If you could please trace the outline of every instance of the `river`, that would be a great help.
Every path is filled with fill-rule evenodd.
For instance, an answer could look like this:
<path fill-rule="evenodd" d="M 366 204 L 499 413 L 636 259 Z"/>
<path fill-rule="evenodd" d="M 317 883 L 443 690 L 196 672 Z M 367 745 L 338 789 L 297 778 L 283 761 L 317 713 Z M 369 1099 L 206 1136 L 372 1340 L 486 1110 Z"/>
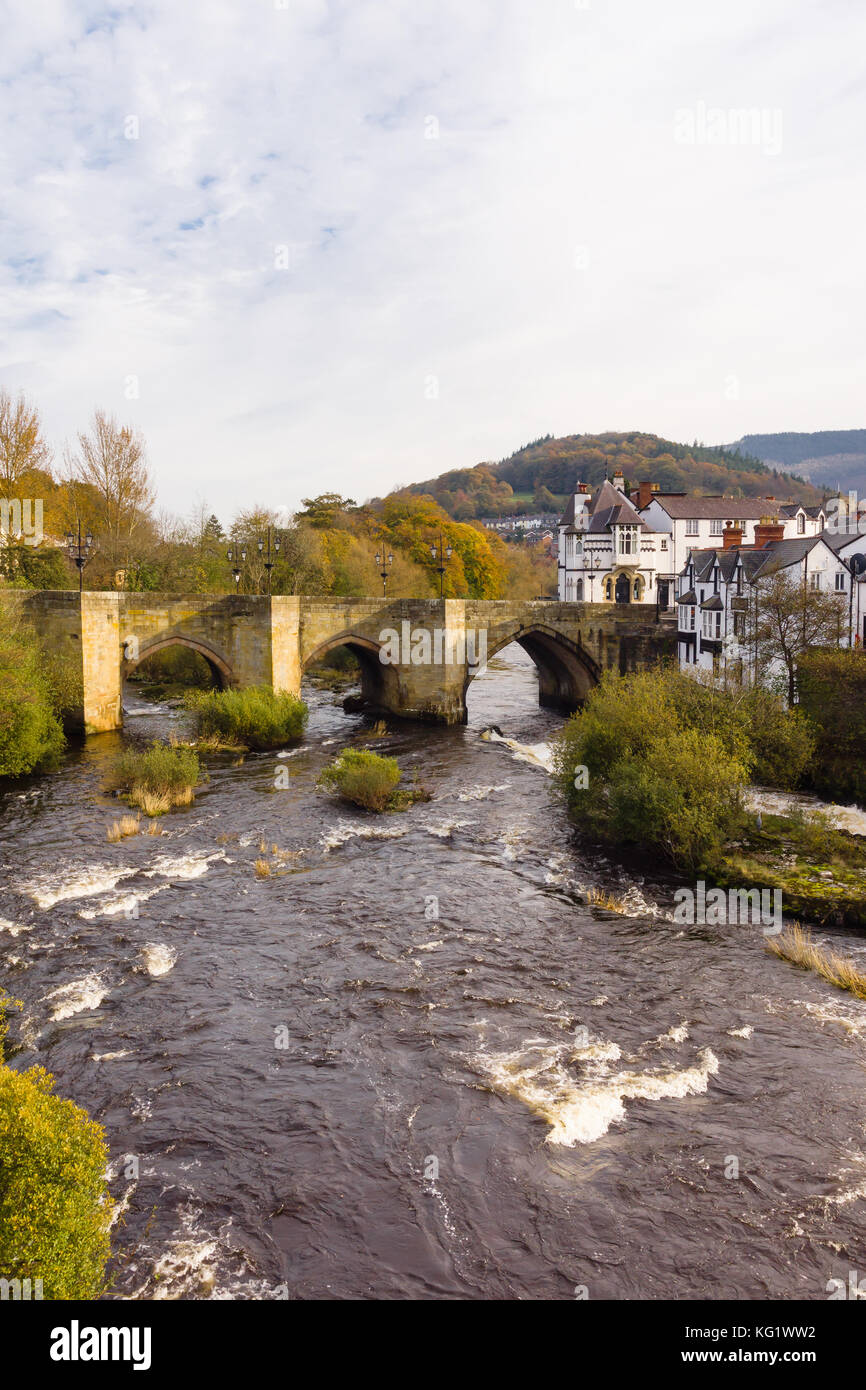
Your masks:
<path fill-rule="evenodd" d="M 367 742 L 371 721 L 345 714 L 329 693 L 310 690 L 311 724 L 300 749 L 214 761 L 192 807 L 163 818 L 159 834 L 106 842 L 119 803 L 101 790 L 103 768 L 122 743 L 183 730 L 185 717 L 130 697 L 126 732 L 88 740 L 56 774 L 18 784 L 0 798 L 0 957 L 5 985 L 24 1005 L 11 1019 L 16 1067 L 38 1062 L 107 1129 L 112 1191 L 120 1206 L 113 1294 L 125 1298 L 660 1298 L 826 1298 L 827 1280 L 866 1267 L 866 1005 L 768 955 L 758 928 L 679 927 L 670 920 L 670 887 L 578 850 L 543 763 L 560 717 L 537 707 L 533 665 L 513 646 L 472 683 L 468 725 L 447 730 L 394 723 L 374 745 L 420 776 L 434 798 L 399 815 L 375 818 L 343 808 L 314 787 L 319 770 L 345 746 Z M 587 906 L 588 887 L 618 895 L 626 911 Z M 511 743 L 480 736 L 494 724 Z M 271 877 L 256 876 L 258 858 L 272 865 Z"/>

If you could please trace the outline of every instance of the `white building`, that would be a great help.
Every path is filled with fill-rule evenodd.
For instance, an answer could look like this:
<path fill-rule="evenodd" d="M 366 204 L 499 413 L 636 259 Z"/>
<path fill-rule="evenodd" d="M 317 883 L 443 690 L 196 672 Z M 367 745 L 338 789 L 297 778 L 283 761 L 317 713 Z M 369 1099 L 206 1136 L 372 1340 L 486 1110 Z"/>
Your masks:
<path fill-rule="evenodd" d="M 591 497 L 587 485 L 579 484 L 559 522 L 558 591 L 561 600 L 657 604 L 661 611 L 673 605 L 679 577 L 692 551 L 721 546 L 726 523 L 740 528 L 739 544 L 754 546 L 757 529 L 770 512 L 783 540 L 820 536 L 826 522 L 823 508 L 778 502 L 773 498 L 734 498 L 661 492 L 656 484 L 645 481 L 633 485 L 628 497 L 623 474 L 617 473 Z"/>
<path fill-rule="evenodd" d="M 755 678 L 755 656 L 748 639 L 748 619 L 760 597 L 760 581 L 782 570 L 791 583 L 840 596 L 840 636 L 843 646 L 857 637 L 862 602 L 866 604 L 866 587 L 825 534 L 784 538 L 785 522 L 765 516 L 754 529 L 754 544 L 747 548 L 743 543 L 744 526 L 730 524 L 724 528 L 721 548 L 693 549 L 680 574 L 678 598 L 678 652 L 680 668 L 691 673 L 702 671 L 750 684 Z M 761 679 L 780 673 L 762 672 Z"/>
<path fill-rule="evenodd" d="M 641 515 L 654 531 L 667 532 L 671 539 L 669 548 L 670 572 L 666 576 L 674 585 L 692 550 L 721 546 L 725 523 L 732 523 L 742 528 L 742 545 L 755 545 L 755 529 L 768 514 L 774 515 L 783 528 L 783 539 L 819 535 L 825 520 L 822 508 L 806 508 L 798 504 L 777 502 L 774 498 L 730 498 L 722 496 L 701 497 L 678 493 L 661 493 L 649 485 L 650 501 L 638 503 Z"/>
<path fill-rule="evenodd" d="M 657 604 L 666 609 L 674 594 L 667 586 L 660 592 L 657 582 L 659 570 L 669 571 L 669 534 L 656 534 L 626 496 L 621 475 L 616 475 L 613 482 L 606 480 L 592 498 L 586 484 L 579 484 L 559 522 L 558 563 L 558 594 L 562 601 L 578 601 Z"/>

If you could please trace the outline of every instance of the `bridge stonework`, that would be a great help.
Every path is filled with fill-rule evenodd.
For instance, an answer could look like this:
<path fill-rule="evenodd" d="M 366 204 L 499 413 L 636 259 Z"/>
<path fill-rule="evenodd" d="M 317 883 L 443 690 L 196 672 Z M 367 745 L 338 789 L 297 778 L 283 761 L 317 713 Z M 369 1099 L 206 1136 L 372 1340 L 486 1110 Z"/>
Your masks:
<path fill-rule="evenodd" d="M 637 607 L 551 601 L 310 598 L 298 596 L 233 596 L 20 591 L 3 595 L 4 604 L 30 619 L 48 646 L 70 660 L 81 679 L 81 724 L 91 734 L 121 726 L 123 681 L 145 657 L 179 642 L 203 654 L 223 685 L 242 687 L 263 683 L 299 694 L 304 671 L 335 647 L 347 646 L 360 661 L 363 701 L 369 709 L 394 716 L 450 724 L 466 721 L 466 692 L 477 669 L 472 656 L 490 657 L 515 640 L 529 653 L 538 670 L 540 703 L 567 710 L 576 708 L 606 669 L 625 674 L 671 657 L 676 649 L 673 623 Z M 399 660 L 382 662 L 381 653 L 394 638 L 400 640 Z M 423 660 L 425 640 L 433 660 Z"/>

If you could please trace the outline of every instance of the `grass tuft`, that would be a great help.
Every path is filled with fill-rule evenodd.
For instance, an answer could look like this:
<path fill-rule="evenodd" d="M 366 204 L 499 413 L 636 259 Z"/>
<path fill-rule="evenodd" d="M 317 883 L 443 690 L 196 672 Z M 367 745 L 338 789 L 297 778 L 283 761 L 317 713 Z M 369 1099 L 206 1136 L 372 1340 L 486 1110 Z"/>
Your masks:
<path fill-rule="evenodd" d="M 138 834 L 141 827 L 140 816 L 124 815 L 110 824 L 107 829 L 107 840 L 111 843 L 116 843 L 128 837 Z"/>
<path fill-rule="evenodd" d="M 767 941 L 767 950 L 803 969 L 814 971 L 836 987 L 850 992 L 857 998 L 866 999 L 866 974 L 853 961 L 840 955 L 829 947 L 816 945 L 812 940 L 811 933 L 795 925 L 785 929 L 782 934 Z"/>
<path fill-rule="evenodd" d="M 194 800 L 194 789 L 200 778 L 200 766 L 195 752 L 186 746 L 175 743 L 170 745 L 154 742 L 144 751 L 127 749 L 117 759 L 106 780 L 107 788 L 121 791 L 130 804 L 139 807 L 148 817 L 162 815 L 174 807 L 188 805 Z"/>

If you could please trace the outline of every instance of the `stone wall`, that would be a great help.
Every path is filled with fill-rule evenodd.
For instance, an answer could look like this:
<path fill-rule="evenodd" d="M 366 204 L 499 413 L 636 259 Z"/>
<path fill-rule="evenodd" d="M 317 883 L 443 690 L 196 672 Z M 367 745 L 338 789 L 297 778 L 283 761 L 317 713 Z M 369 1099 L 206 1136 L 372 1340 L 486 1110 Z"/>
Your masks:
<path fill-rule="evenodd" d="M 122 682 L 141 660 L 163 647 L 180 641 L 203 654 L 224 683 L 242 687 L 264 683 L 299 694 L 304 671 L 337 645 L 348 646 L 361 661 L 363 698 L 371 709 L 403 717 L 453 724 L 466 720 L 466 691 L 477 670 L 470 657 L 492 656 L 511 641 L 518 641 L 537 664 L 540 702 L 566 710 L 576 708 L 605 669 L 627 674 L 674 655 L 676 633 L 670 620 L 656 621 L 653 608 L 548 601 L 376 599 L 92 593 L 39 592 L 4 595 L 12 609 L 28 615 L 54 648 L 66 654 L 82 673 L 84 694 L 82 718 L 88 733 L 117 728 L 122 721 Z"/>

